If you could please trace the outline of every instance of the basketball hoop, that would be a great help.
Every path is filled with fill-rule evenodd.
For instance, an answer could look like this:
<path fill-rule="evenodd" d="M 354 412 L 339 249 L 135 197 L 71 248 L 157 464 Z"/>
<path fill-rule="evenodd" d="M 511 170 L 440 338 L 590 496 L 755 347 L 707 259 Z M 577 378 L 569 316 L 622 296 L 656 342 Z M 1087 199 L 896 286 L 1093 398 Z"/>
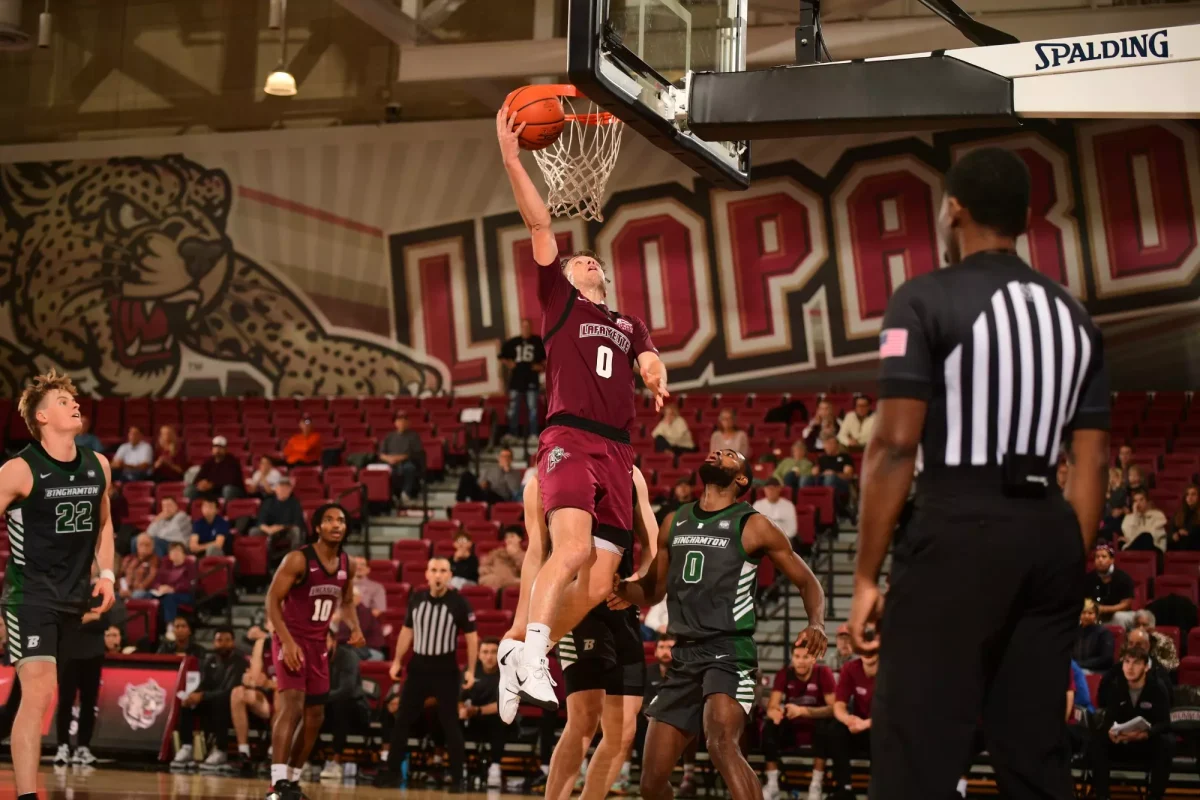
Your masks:
<path fill-rule="evenodd" d="M 553 215 L 602 221 L 604 192 L 618 156 L 624 125 L 616 116 L 602 110 L 570 84 L 536 87 L 559 97 L 563 106 L 565 123 L 561 135 L 544 149 L 532 151 L 548 187 L 547 205 Z"/>

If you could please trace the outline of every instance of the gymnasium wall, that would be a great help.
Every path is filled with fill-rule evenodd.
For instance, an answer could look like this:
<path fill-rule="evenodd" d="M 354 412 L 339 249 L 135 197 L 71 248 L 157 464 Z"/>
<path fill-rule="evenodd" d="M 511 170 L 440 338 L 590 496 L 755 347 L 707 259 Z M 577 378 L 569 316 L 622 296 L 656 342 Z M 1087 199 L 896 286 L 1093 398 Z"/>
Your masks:
<path fill-rule="evenodd" d="M 501 390 L 498 344 L 537 311 L 529 245 L 500 166 L 491 122 L 483 121 L 0 147 L 0 388 L 11 394 L 34 369 L 64 367 L 92 394 L 171 395 L 224 393 L 321 394 L 453 390 L 471 395 Z M 1039 270 L 1062 282 L 1104 323 L 1116 388 L 1194 388 L 1200 383 L 1195 351 L 1200 350 L 1200 207 L 1200 129 L 1185 123 L 1141 121 L 1034 127 L 1020 131 L 780 141 L 756 148 L 756 185 L 744 194 L 714 190 L 630 133 L 624 142 L 604 223 L 561 222 L 556 229 L 563 249 L 590 246 L 612 263 L 611 305 L 646 318 L 678 389 L 854 386 L 872 380 L 881 315 L 892 290 L 906 279 L 935 268 L 941 251 L 934 225 L 944 168 L 963 151 L 986 141 L 1016 148 L 1034 177 L 1034 222 L 1021 250 Z"/>

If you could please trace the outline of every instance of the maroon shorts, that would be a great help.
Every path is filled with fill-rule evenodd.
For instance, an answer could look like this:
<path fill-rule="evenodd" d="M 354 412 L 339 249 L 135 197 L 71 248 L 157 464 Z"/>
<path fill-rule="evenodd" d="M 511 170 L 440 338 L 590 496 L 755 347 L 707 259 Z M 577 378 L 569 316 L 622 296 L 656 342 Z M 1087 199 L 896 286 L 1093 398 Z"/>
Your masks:
<path fill-rule="evenodd" d="M 278 692 L 293 690 L 303 691 L 310 700 L 321 699 L 330 692 L 330 679 L 327 649 L 324 635 L 320 640 L 295 639 L 303 655 L 303 662 L 299 671 L 293 671 L 287 668 L 282 657 L 282 644 L 278 637 L 272 635 L 272 655 L 276 668 L 276 683 Z"/>
<path fill-rule="evenodd" d="M 630 445 L 611 440 L 601 435 L 562 425 L 554 425 L 542 431 L 537 458 L 538 480 L 544 510 L 547 515 L 557 508 L 577 508 L 587 511 L 595 520 L 593 535 L 624 548 L 632 546 L 634 490 L 632 476 L 634 452 Z"/>

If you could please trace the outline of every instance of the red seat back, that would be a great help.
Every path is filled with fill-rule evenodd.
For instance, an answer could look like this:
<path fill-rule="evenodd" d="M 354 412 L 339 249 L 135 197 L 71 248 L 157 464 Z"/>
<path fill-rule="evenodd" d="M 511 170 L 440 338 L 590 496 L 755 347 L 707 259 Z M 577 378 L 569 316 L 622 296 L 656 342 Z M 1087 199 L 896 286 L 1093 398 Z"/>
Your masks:
<path fill-rule="evenodd" d="M 522 524 L 524 520 L 524 508 L 523 503 L 515 502 L 502 502 L 494 504 L 491 508 L 491 520 L 501 525 L 514 524 Z"/>
<path fill-rule="evenodd" d="M 815 507 L 818 513 L 817 524 L 822 527 L 832 526 L 836 523 L 834 500 L 834 491 L 832 487 L 822 486 L 820 487 L 803 487 L 798 490 L 796 500 L 798 505 L 802 502 Z"/>
<path fill-rule="evenodd" d="M 519 602 L 520 594 L 520 585 L 515 585 L 504 588 L 501 592 L 500 597 L 500 608 L 514 613 Z"/>
<path fill-rule="evenodd" d="M 488 504 L 479 502 L 458 502 L 451 509 L 450 518 L 464 524 L 470 522 L 486 522 L 488 518 Z"/>
<path fill-rule="evenodd" d="M 426 540 L 413 540 L 398 540 L 392 543 L 391 558 L 402 563 L 410 561 L 416 561 L 425 562 L 430 556 L 430 542 Z"/>
<path fill-rule="evenodd" d="M 806 504 L 798 504 L 796 508 L 797 526 L 797 538 L 805 544 L 812 545 L 815 541 L 817 522 L 817 510 L 814 506 Z"/>
<path fill-rule="evenodd" d="M 369 572 L 368 577 L 372 580 L 382 583 L 394 582 L 398 580 L 401 561 L 397 559 L 373 559 L 368 562 L 369 568 Z"/>
<path fill-rule="evenodd" d="M 135 643 L 144 637 L 148 638 L 152 642 L 157 642 L 159 611 L 159 601 L 155 599 L 131 599 L 126 602 L 127 619 L 125 625 L 125 635 L 127 643 Z"/>
<path fill-rule="evenodd" d="M 232 590 L 230 579 L 235 562 L 234 558 L 226 556 L 210 556 L 200 559 L 198 565 L 200 593 L 205 596 L 211 596 Z"/>
<path fill-rule="evenodd" d="M 1200 552 L 1192 551 L 1168 551 L 1165 555 L 1164 574 L 1200 575 Z"/>
<path fill-rule="evenodd" d="M 246 517 L 257 518 L 260 509 L 261 501 L 257 498 L 236 498 L 227 501 L 225 509 L 225 514 L 228 520 L 235 520 L 241 517 Z"/>
<path fill-rule="evenodd" d="M 269 546 L 269 538 L 264 536 L 234 536 L 233 541 L 233 552 L 239 576 L 261 578 L 269 574 L 268 552 Z"/>
<path fill-rule="evenodd" d="M 1161 575 L 1154 581 L 1154 597 L 1157 598 L 1169 595 L 1178 595 L 1189 598 L 1193 604 L 1200 604 L 1200 576 L 1192 575 Z"/>
<path fill-rule="evenodd" d="M 1178 671 L 1178 681 L 1181 686 L 1200 686 L 1200 656 L 1189 656 L 1182 659 Z"/>
<path fill-rule="evenodd" d="M 497 604 L 496 594 L 496 590 L 490 587 L 482 586 L 467 586 L 459 591 L 475 611 L 486 609 L 495 609 Z"/>
<path fill-rule="evenodd" d="M 1174 643 L 1177 654 L 1182 655 L 1182 649 L 1181 632 L 1179 628 L 1174 626 L 1156 626 L 1155 631 L 1171 639 Z"/>

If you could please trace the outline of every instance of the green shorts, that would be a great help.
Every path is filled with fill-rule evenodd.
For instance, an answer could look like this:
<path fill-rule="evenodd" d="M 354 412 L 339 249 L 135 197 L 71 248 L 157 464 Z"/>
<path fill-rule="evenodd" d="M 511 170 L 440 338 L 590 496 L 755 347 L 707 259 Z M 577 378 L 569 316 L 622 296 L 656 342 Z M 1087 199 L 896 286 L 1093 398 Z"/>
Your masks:
<path fill-rule="evenodd" d="M 704 703 L 709 695 L 720 693 L 734 698 L 746 714 L 750 713 L 755 699 L 758 670 L 756 645 L 750 636 L 716 638 L 692 643 L 679 642 L 672 648 L 672 659 L 665 680 L 654 699 L 644 710 L 648 716 L 691 734 L 698 734 L 702 732 Z"/>

